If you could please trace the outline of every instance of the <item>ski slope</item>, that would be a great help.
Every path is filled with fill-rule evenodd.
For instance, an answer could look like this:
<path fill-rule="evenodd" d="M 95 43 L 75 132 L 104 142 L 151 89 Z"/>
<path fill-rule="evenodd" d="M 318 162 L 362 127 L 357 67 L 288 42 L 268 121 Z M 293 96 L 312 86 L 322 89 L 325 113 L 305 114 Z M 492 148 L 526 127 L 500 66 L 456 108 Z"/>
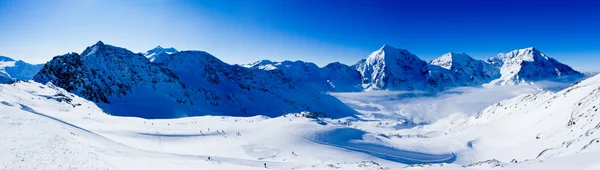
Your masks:
<path fill-rule="evenodd" d="M 373 133 L 360 130 L 346 124 L 347 119 L 311 119 L 300 116 L 307 113 L 289 114 L 281 117 L 271 118 L 259 116 L 243 118 L 235 117 L 207 116 L 176 119 L 147 119 L 111 116 L 105 113 L 93 103 L 49 84 L 45 85 L 33 82 L 19 82 L 14 84 L 0 85 L 0 112 L 2 117 L 0 127 L 2 151 L 10 153 L 0 155 L 0 162 L 4 169 L 34 169 L 43 167 L 53 169 L 196 169 L 200 168 L 215 169 L 264 169 L 265 162 L 269 169 L 328 169 L 332 167 L 341 167 L 345 169 L 365 169 L 383 167 L 403 167 L 407 164 L 452 162 L 456 157 L 452 152 L 429 153 L 397 148 L 391 145 L 384 139 Z"/>

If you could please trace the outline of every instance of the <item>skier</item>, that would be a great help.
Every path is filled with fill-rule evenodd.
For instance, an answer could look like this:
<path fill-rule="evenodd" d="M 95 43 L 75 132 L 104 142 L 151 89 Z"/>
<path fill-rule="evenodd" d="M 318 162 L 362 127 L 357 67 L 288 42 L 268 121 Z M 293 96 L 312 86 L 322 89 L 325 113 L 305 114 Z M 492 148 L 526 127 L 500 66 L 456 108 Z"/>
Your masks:
<path fill-rule="evenodd" d="M 264 167 L 267 168 L 266 162 L 265 164 L 264 162 Z"/>

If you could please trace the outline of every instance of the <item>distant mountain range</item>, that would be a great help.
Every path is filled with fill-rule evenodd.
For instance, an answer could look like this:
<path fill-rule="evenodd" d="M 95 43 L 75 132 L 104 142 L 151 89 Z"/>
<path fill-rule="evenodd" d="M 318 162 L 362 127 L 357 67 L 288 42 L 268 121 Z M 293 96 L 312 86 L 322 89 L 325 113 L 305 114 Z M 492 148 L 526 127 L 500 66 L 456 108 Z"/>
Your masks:
<path fill-rule="evenodd" d="M 16 80 L 28 80 L 32 79 L 35 74 L 43 67 L 43 64 L 30 64 L 20 60 L 17 61 L 11 58 L 3 56 L 0 56 L 0 83 L 10 83 Z"/>
<path fill-rule="evenodd" d="M 448 53 L 430 62 L 422 60 L 407 50 L 395 48 L 389 45 L 385 45 L 378 50 L 372 53 L 365 59 L 358 61 L 356 65 L 349 66 L 338 63 L 333 63 L 321 69 L 314 64 L 300 61 L 293 62 L 289 61 L 275 62 L 264 60 L 244 66 L 250 68 L 268 70 L 280 69 L 285 73 L 295 77 L 301 77 L 309 81 L 313 84 L 330 84 L 329 88 L 323 88 L 334 91 L 387 90 L 417 90 L 429 92 L 436 92 L 455 87 L 489 85 L 512 85 L 532 83 L 547 80 L 551 81 L 572 82 L 586 77 L 586 75 L 571 68 L 544 54 L 537 49 L 532 47 L 499 54 L 495 57 L 484 60 L 477 60 L 464 53 Z M 333 64 L 340 68 L 344 68 L 345 72 L 335 72 L 329 73 L 323 70 Z M 339 77 L 344 77 L 341 81 Z M 338 79 L 333 81 L 334 77 Z"/>
<path fill-rule="evenodd" d="M 203 51 L 182 51 L 169 54 L 165 50 L 157 53 L 136 54 L 126 49 L 98 42 L 80 54 L 72 53 L 54 57 L 51 61 L 47 63 L 33 79 L 41 83 L 51 83 L 95 102 L 102 108 L 113 115 L 142 117 L 147 118 L 168 118 L 207 115 L 251 116 L 255 115 L 278 116 L 288 113 L 307 111 L 327 113 L 328 117 L 340 117 L 353 116 L 356 112 L 334 97 L 311 88 L 298 78 L 286 75 L 280 70 L 270 70 L 250 69 L 236 65 L 230 65 Z M 152 57 L 152 62 L 145 57 Z"/>
<path fill-rule="evenodd" d="M 331 117 L 341 117 L 354 115 L 355 111 L 325 92 L 351 92 L 367 90 L 416 90 L 434 93 L 455 87 L 490 85 L 511 85 L 529 83 L 545 80 L 571 82 L 587 76 L 545 55 L 535 48 L 527 48 L 513 51 L 485 60 L 477 60 L 464 53 L 448 53 L 429 62 L 422 60 L 407 50 L 385 45 L 354 65 L 347 65 L 336 62 L 320 67 L 313 63 L 301 61 L 288 61 L 278 62 L 263 60 L 244 65 L 230 65 L 203 51 L 179 51 L 174 48 L 164 48 L 159 46 L 144 53 L 134 53 L 126 49 L 105 44 L 101 41 L 85 49 L 81 54 L 73 53 L 57 56 L 44 65 L 33 65 L 4 57 L 0 59 L 1 81 L 11 82 L 17 79 L 30 79 L 42 83 L 51 83 L 95 102 L 109 113 L 121 116 L 131 116 L 149 118 L 168 118 L 205 115 L 219 115 L 248 116 L 257 115 L 278 116 L 286 113 L 308 111 L 325 113 Z"/>

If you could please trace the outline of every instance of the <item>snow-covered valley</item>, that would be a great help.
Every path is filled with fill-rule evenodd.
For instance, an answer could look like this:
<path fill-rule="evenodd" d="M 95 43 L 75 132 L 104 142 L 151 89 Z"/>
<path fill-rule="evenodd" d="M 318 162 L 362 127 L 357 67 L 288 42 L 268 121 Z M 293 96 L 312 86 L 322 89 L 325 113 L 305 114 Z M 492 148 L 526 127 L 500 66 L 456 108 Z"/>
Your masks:
<path fill-rule="evenodd" d="M 178 51 L 173 48 L 158 47 L 143 54 L 98 42 L 80 54 L 73 53 L 57 56 L 40 69 L 26 66 L 25 71 L 7 73 L 8 77 L 24 72 L 32 78 L 12 78 L 0 86 L 0 157 L 0 169 L 332 169 L 574 169 L 599 169 L 600 165 L 596 160 L 600 155 L 598 110 L 600 106 L 600 76 L 594 76 L 573 84 L 582 74 L 532 48 L 517 50 L 486 60 L 476 60 L 463 53 L 449 53 L 428 63 L 405 50 L 386 45 L 355 65 L 333 63 L 321 68 L 311 62 L 295 61 L 274 62 L 265 60 L 246 65 L 230 65 L 203 51 Z M 16 64 L 11 59 L 1 62 L 4 69 Z"/>
<path fill-rule="evenodd" d="M 570 166 L 579 169 L 594 169 L 600 166 L 595 160 L 600 154 L 597 129 L 600 121 L 595 118 L 600 102 L 597 98 L 600 87 L 600 76 L 596 76 L 562 91 L 538 93 L 529 87 L 517 88 L 535 94 L 523 95 L 495 104 L 475 114 L 452 114 L 436 121 L 408 128 L 399 128 L 388 123 L 398 123 L 398 120 L 367 115 L 356 118 L 331 119 L 327 118 L 306 118 L 307 113 L 294 113 L 272 118 L 262 116 L 246 117 L 208 116 L 173 119 L 147 119 L 110 116 L 93 103 L 55 86 L 29 82 L 0 85 L 0 102 L 2 134 L 0 141 L 4 153 L 0 158 L 4 169 L 163 169 L 167 168 L 182 169 L 264 169 L 265 163 L 269 169 L 462 169 L 483 169 L 496 168 L 519 169 L 563 169 Z M 448 95 L 447 100 L 456 100 L 472 96 L 477 91 L 462 93 L 456 96 Z M 354 93 L 354 102 L 371 100 L 359 100 Z M 511 91 L 515 89 L 497 91 Z"/>

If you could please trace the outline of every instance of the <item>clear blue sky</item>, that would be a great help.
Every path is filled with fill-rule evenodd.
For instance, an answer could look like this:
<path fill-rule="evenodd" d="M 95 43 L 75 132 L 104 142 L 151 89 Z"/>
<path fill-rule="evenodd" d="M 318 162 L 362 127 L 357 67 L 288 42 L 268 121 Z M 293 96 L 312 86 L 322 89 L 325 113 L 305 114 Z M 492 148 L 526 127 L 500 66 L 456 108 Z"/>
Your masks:
<path fill-rule="evenodd" d="M 531 1 L 466 1 L 462 0 L 446 1 L 413 0 L 409 1 L 357 0 L 353 1 L 295 0 L 195 0 L 10 0 L 0 0 L 0 54 L 35 63 L 42 63 L 54 56 L 70 52 L 78 52 L 100 40 L 106 43 L 127 48 L 135 52 L 143 52 L 158 45 L 185 50 L 204 50 L 229 63 L 249 63 L 260 59 L 312 61 L 320 65 L 335 61 L 352 64 L 385 44 L 406 49 L 426 60 L 430 60 L 447 52 L 465 52 L 476 58 L 494 57 L 497 53 L 533 46 L 550 56 L 584 71 L 600 71 L 600 2 L 571 0 L 559 2 Z"/>

